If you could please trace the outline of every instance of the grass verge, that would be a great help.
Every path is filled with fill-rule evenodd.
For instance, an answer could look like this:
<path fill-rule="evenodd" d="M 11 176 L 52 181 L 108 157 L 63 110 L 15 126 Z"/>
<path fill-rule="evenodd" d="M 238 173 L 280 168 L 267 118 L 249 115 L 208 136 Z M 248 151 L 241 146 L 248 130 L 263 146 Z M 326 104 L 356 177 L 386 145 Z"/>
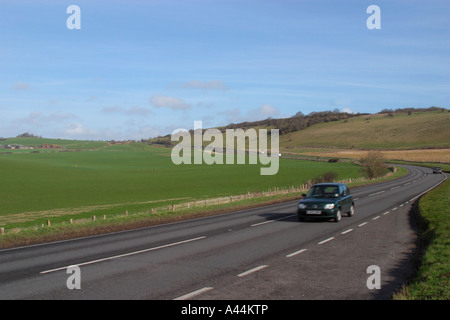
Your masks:
<path fill-rule="evenodd" d="M 450 180 L 448 179 L 442 185 L 423 196 L 419 201 L 417 208 L 417 219 L 419 227 L 420 237 L 420 251 L 423 255 L 419 264 L 418 272 L 411 282 L 394 295 L 394 300 L 450 300 L 450 203 Z"/>

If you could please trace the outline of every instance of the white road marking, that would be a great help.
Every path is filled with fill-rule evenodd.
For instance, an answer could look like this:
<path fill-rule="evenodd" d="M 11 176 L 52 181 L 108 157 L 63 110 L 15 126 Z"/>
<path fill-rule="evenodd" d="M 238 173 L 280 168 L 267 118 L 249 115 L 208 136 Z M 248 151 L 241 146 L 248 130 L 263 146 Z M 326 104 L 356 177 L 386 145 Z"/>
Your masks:
<path fill-rule="evenodd" d="M 336 239 L 334 237 L 330 237 L 330 238 L 324 240 L 318 243 L 320 245 L 333 240 Z"/>
<path fill-rule="evenodd" d="M 369 197 L 380 194 L 385 192 L 385 190 L 384 190 L 371 194 L 368 195 Z"/>
<path fill-rule="evenodd" d="M 387 215 L 390 211 L 386 211 L 388 212 L 384 212 L 383 215 Z"/>
<path fill-rule="evenodd" d="M 259 226 L 262 225 L 274 222 L 276 220 L 268 220 L 270 221 L 266 221 L 258 223 L 252 224 L 251 227 Z"/>
<path fill-rule="evenodd" d="M 353 229 L 349 229 L 347 230 L 342 232 L 341 234 L 343 235 L 348 233 L 352 231 L 353 231 Z"/>
<path fill-rule="evenodd" d="M 253 227 L 263 225 L 269 223 L 270 223 L 281 220 L 286 219 L 297 215 L 295 214 L 293 215 L 291 215 L 276 219 L 266 221 L 258 223 L 252 224 L 251 227 Z"/>
<path fill-rule="evenodd" d="M 71 266 L 75 265 L 79 267 L 82 266 L 93 264 L 101 262 L 120 258 L 134 255 L 152 251 L 164 248 L 166 248 L 195 241 L 200 240 L 206 238 L 206 236 L 201 236 L 203 237 L 199 237 L 182 241 L 168 244 L 151 248 L 137 251 L 123 254 L 109 257 L 91 261 L 81 263 L 77 264 L 72 264 Z M 64 266 L 66 267 L 62 267 L 44 271 L 40 272 L 40 274 L 45 274 L 53 272 L 62 270 L 66 270 L 69 266 Z"/>
<path fill-rule="evenodd" d="M 369 223 L 367 222 L 365 222 L 360 224 L 359 223 L 358 227 L 361 227 Z"/>
<path fill-rule="evenodd" d="M 380 216 L 375 216 L 377 217 L 372 218 L 372 220 L 376 220 L 380 218 Z"/>
<path fill-rule="evenodd" d="M 240 277 L 243 277 L 255 272 L 256 272 L 265 268 L 269 266 L 267 265 L 263 265 L 259 266 L 244 272 L 236 276 Z"/>
<path fill-rule="evenodd" d="M 390 190 L 394 190 L 395 189 L 400 188 L 400 186 L 398 186 L 390 188 Z"/>
<path fill-rule="evenodd" d="M 179 297 L 174 299 L 175 300 L 187 300 L 213 289 L 212 287 L 204 287 L 204 288 L 197 290 Z"/>
<path fill-rule="evenodd" d="M 308 250 L 309 249 L 303 249 L 299 250 L 290 254 L 289 254 L 285 256 L 289 258 L 302 253 Z"/>

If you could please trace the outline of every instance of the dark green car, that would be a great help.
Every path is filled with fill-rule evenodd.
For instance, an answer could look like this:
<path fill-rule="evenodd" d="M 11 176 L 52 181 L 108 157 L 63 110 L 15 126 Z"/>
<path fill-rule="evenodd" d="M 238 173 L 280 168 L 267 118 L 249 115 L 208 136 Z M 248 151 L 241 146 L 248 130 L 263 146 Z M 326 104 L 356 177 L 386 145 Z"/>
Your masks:
<path fill-rule="evenodd" d="M 354 215 L 354 202 L 350 190 L 345 183 L 320 183 L 312 186 L 308 193 L 303 195 L 305 199 L 299 200 L 297 212 L 299 221 L 303 221 L 307 218 L 320 219 L 333 219 L 338 223 L 341 219 L 344 212 L 350 217 Z"/>

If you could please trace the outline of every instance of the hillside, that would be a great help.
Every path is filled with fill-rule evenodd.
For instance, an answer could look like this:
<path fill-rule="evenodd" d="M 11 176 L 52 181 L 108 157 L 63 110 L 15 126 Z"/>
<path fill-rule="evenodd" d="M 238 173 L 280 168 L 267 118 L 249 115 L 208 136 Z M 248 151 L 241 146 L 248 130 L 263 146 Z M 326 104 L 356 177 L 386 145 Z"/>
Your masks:
<path fill-rule="evenodd" d="M 280 146 L 284 148 L 317 147 L 356 149 L 409 149 L 432 148 L 450 148 L 450 116 L 448 112 L 432 111 L 433 112 L 399 113 L 394 114 L 390 113 L 361 115 L 344 120 L 317 124 L 304 130 L 293 132 L 280 137 Z"/>
<path fill-rule="evenodd" d="M 367 150 L 372 149 L 382 150 L 386 158 L 392 160 L 405 160 L 412 161 L 450 163 L 450 111 L 444 108 L 433 107 L 417 109 L 411 108 L 391 110 L 387 110 L 374 114 L 350 114 L 330 111 L 316 112 L 306 115 L 299 113 L 292 117 L 283 119 L 269 119 L 253 122 L 245 122 L 218 128 L 223 132 L 227 129 L 266 129 L 277 128 L 280 132 L 280 152 L 285 155 L 295 155 L 359 159 L 365 156 Z M 170 135 L 151 139 L 144 141 L 150 144 L 171 147 L 178 142 L 171 142 Z M 208 145 L 210 141 L 203 144 Z"/>

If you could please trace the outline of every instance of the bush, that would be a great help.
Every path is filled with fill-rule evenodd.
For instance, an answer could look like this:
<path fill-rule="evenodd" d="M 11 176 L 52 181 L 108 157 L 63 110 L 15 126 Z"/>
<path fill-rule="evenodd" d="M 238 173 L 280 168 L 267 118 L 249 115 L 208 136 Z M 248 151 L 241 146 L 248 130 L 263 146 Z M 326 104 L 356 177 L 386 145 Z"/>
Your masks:
<path fill-rule="evenodd" d="M 328 171 L 330 172 L 325 172 L 325 173 L 313 179 L 313 184 L 320 183 L 333 182 L 337 180 L 338 174 L 337 173 L 333 171 Z"/>
<path fill-rule="evenodd" d="M 388 169 L 384 163 L 384 157 L 381 151 L 369 151 L 366 157 L 360 160 L 362 167 L 363 174 L 369 179 L 373 179 L 381 176 L 385 174 Z"/>

